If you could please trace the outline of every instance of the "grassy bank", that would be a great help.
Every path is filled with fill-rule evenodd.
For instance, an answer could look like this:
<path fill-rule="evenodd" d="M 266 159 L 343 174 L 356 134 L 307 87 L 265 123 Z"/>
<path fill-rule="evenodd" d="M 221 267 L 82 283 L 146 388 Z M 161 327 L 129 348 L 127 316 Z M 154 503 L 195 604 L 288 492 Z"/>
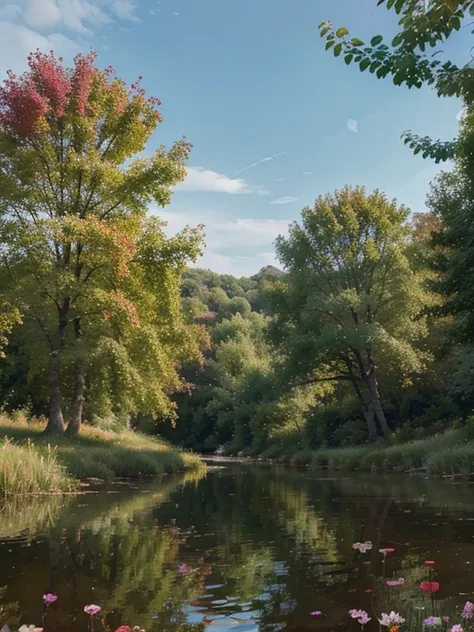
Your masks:
<path fill-rule="evenodd" d="M 434 476 L 474 475 L 474 448 L 473 427 L 467 427 L 429 438 L 405 443 L 383 442 L 373 445 L 367 445 L 339 448 L 314 450 L 308 449 L 291 450 L 282 446 L 273 446 L 260 456 L 267 458 L 271 458 L 279 462 L 301 467 L 333 469 L 342 469 L 352 471 L 387 471 L 402 472 L 422 470 Z"/>
<path fill-rule="evenodd" d="M 14 420 L 0 415 L 0 493 L 13 494 L 51 493 L 68 491 L 76 486 L 79 479 L 98 478 L 107 481 L 117 477 L 135 478 L 187 470 L 198 470 L 204 467 L 197 456 L 177 449 L 158 439 L 129 431 L 115 433 L 84 426 L 77 438 L 43 436 L 44 424 L 40 422 L 29 423 L 25 420 Z"/>

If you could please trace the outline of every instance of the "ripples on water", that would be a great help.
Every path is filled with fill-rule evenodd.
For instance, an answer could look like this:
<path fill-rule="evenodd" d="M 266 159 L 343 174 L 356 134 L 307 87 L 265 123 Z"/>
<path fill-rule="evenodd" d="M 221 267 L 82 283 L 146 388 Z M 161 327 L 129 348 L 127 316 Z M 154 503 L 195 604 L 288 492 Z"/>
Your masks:
<path fill-rule="evenodd" d="M 84 631 L 89 623 L 82 607 L 92 602 L 102 606 L 104 622 L 96 621 L 96 632 L 102 631 L 102 622 L 113 630 L 121 624 L 138 625 L 152 632 L 197 632 L 204 627 L 216 632 L 276 632 L 280 630 L 351 630 L 347 612 L 351 608 L 365 608 L 371 613 L 373 594 L 378 600 L 377 607 L 411 608 L 427 616 L 441 604 L 450 610 L 473 598 L 474 534 L 474 495 L 471 485 L 412 477 L 354 476 L 327 476 L 276 468 L 232 464 L 210 470 L 205 477 L 168 477 L 158 482 L 117 486 L 107 492 L 72 497 L 10 502 L 0 510 L 0 627 L 7 623 L 15 630 L 20 623 L 40 625 L 43 614 L 42 594 L 55 591 L 60 597 L 48 613 L 46 629 Z M 441 584 L 435 603 L 417 588 L 426 577 L 425 559 L 436 560 L 436 580 Z M 405 577 L 404 587 L 386 589 L 379 546 L 396 548 L 386 561 L 385 577 Z M 375 548 L 363 556 L 352 549 L 352 542 L 371 540 Z M 309 614 L 317 609 L 324 614 L 316 617 Z M 178 571 L 181 564 L 187 565 L 185 572 Z"/>

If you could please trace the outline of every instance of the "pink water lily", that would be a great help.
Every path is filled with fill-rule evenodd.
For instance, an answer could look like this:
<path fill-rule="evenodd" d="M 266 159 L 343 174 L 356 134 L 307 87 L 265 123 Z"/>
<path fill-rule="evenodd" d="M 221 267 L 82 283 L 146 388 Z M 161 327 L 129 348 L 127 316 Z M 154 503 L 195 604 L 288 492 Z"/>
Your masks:
<path fill-rule="evenodd" d="M 58 600 L 58 596 L 56 594 L 52 593 L 46 593 L 48 594 L 44 594 L 43 597 L 44 602 L 48 605 L 50 605 Z"/>
<path fill-rule="evenodd" d="M 424 625 L 428 627 L 441 625 L 441 619 L 442 618 L 438 617 L 431 616 L 424 620 Z"/>
<path fill-rule="evenodd" d="M 378 550 L 381 554 L 386 555 L 389 553 L 391 553 L 395 552 L 395 548 L 382 548 Z"/>
<path fill-rule="evenodd" d="M 189 571 L 189 569 L 188 565 L 183 563 L 184 564 L 180 564 L 178 570 L 180 574 L 184 574 Z"/>
<path fill-rule="evenodd" d="M 89 604 L 91 605 L 86 605 L 84 608 L 84 612 L 89 615 L 91 616 L 95 616 L 96 615 L 101 611 L 101 607 L 97 605 L 93 604 Z"/>
<path fill-rule="evenodd" d="M 386 582 L 387 585 L 392 587 L 399 586 L 403 585 L 405 582 L 404 578 L 398 578 L 400 579 L 388 580 Z"/>
<path fill-rule="evenodd" d="M 313 616 L 319 616 L 323 613 L 321 612 L 323 611 L 315 610 L 310 613 L 312 617 Z"/>
<path fill-rule="evenodd" d="M 474 616 L 474 605 L 471 601 L 467 601 L 464 606 L 463 611 L 460 616 L 465 619 L 472 619 Z"/>
<path fill-rule="evenodd" d="M 464 632 L 463 628 L 460 624 L 456 624 L 451 627 L 449 632 Z"/>

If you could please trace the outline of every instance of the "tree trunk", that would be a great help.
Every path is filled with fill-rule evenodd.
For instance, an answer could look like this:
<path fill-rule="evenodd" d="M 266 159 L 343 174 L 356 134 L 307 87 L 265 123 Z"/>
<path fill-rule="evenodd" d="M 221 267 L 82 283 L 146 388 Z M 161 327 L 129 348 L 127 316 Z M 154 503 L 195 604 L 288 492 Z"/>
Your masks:
<path fill-rule="evenodd" d="M 62 402 L 60 378 L 60 359 L 59 350 L 56 349 L 51 352 L 50 374 L 49 378 L 50 386 L 50 410 L 48 423 L 44 433 L 60 435 L 64 434 L 64 420 L 62 410 Z"/>
<path fill-rule="evenodd" d="M 59 309 L 59 318 L 58 327 L 52 341 L 52 345 L 49 380 L 50 386 L 50 412 L 47 426 L 45 430 L 45 434 L 60 435 L 64 434 L 65 429 L 62 408 L 61 381 L 60 368 L 60 355 L 64 333 L 67 323 L 67 317 L 69 309 L 69 300 L 65 299 L 63 306 Z"/>
<path fill-rule="evenodd" d="M 369 440 L 373 442 L 377 440 L 378 435 L 374 417 L 375 416 L 373 407 L 367 400 L 364 396 L 362 392 L 357 379 L 354 375 L 352 364 L 348 364 L 348 370 L 350 374 L 354 376 L 353 382 L 353 386 L 358 399 L 359 399 L 367 425 L 368 433 Z"/>
<path fill-rule="evenodd" d="M 376 417 L 385 438 L 390 436 L 391 432 L 386 420 L 385 414 L 382 406 L 375 372 L 375 368 L 372 363 L 367 375 L 367 383 L 372 402 L 372 406 Z"/>
<path fill-rule="evenodd" d="M 85 400 L 84 396 L 85 386 L 85 378 L 83 372 L 82 362 L 79 349 L 78 351 L 79 355 L 75 362 L 74 371 L 74 389 L 73 400 L 71 410 L 71 417 L 66 431 L 68 435 L 78 435 L 82 421 L 82 417 L 83 405 Z M 74 330 L 76 341 L 76 343 L 81 339 L 81 327 L 80 318 L 74 318 Z"/>
<path fill-rule="evenodd" d="M 82 421 L 82 413 L 84 400 L 85 380 L 82 370 L 81 361 L 77 361 L 75 366 L 74 375 L 75 382 L 73 399 L 70 420 L 66 432 L 69 435 L 78 435 Z"/>

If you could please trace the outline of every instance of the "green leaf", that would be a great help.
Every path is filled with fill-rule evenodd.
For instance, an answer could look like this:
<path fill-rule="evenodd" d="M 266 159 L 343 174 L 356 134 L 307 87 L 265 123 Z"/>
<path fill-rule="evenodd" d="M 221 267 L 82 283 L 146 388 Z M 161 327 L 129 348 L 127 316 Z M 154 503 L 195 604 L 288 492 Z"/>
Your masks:
<path fill-rule="evenodd" d="M 345 60 L 346 65 L 350 65 L 350 64 L 353 60 L 353 55 L 351 54 L 349 54 L 344 57 L 344 62 Z"/>
<path fill-rule="evenodd" d="M 334 45 L 334 40 L 328 40 L 325 46 L 325 49 L 326 51 Z"/>
<path fill-rule="evenodd" d="M 377 35 L 371 39 L 371 46 L 374 47 L 379 45 L 383 40 L 383 36 L 381 35 Z"/>
<path fill-rule="evenodd" d="M 380 65 L 380 63 L 377 59 L 370 64 L 370 68 L 369 69 L 371 73 L 374 73 Z"/>
<path fill-rule="evenodd" d="M 459 17 L 454 17 L 451 19 L 451 23 L 453 27 L 456 31 L 459 31 L 461 27 L 461 19 L 460 21 Z"/>
<path fill-rule="evenodd" d="M 366 58 L 362 60 L 359 65 L 361 71 L 365 71 L 367 69 L 371 62 L 369 61 L 371 60 Z"/>
<path fill-rule="evenodd" d="M 330 27 L 328 26 L 326 26 L 320 30 L 320 36 L 323 37 L 330 31 Z"/>
<path fill-rule="evenodd" d="M 391 9 L 395 1 L 396 0 L 388 0 L 387 5 L 387 9 Z"/>
<path fill-rule="evenodd" d="M 398 15 L 402 10 L 405 4 L 406 0 L 396 0 L 395 5 L 395 10 Z"/>
<path fill-rule="evenodd" d="M 396 48 L 397 47 L 403 42 L 403 35 L 402 33 L 398 33 L 392 41 L 392 47 Z"/>
<path fill-rule="evenodd" d="M 336 32 L 336 37 L 341 38 L 349 34 L 349 30 L 345 27 L 340 27 Z"/>
<path fill-rule="evenodd" d="M 474 17 L 474 1 L 469 7 L 469 11 L 470 15 Z"/>
<path fill-rule="evenodd" d="M 338 43 L 334 48 L 333 52 L 335 57 L 338 57 L 340 54 L 342 50 L 342 43 Z"/>
<path fill-rule="evenodd" d="M 353 38 L 351 41 L 351 43 L 353 46 L 357 46 L 357 47 L 365 45 L 364 44 L 364 42 L 357 38 Z"/>

